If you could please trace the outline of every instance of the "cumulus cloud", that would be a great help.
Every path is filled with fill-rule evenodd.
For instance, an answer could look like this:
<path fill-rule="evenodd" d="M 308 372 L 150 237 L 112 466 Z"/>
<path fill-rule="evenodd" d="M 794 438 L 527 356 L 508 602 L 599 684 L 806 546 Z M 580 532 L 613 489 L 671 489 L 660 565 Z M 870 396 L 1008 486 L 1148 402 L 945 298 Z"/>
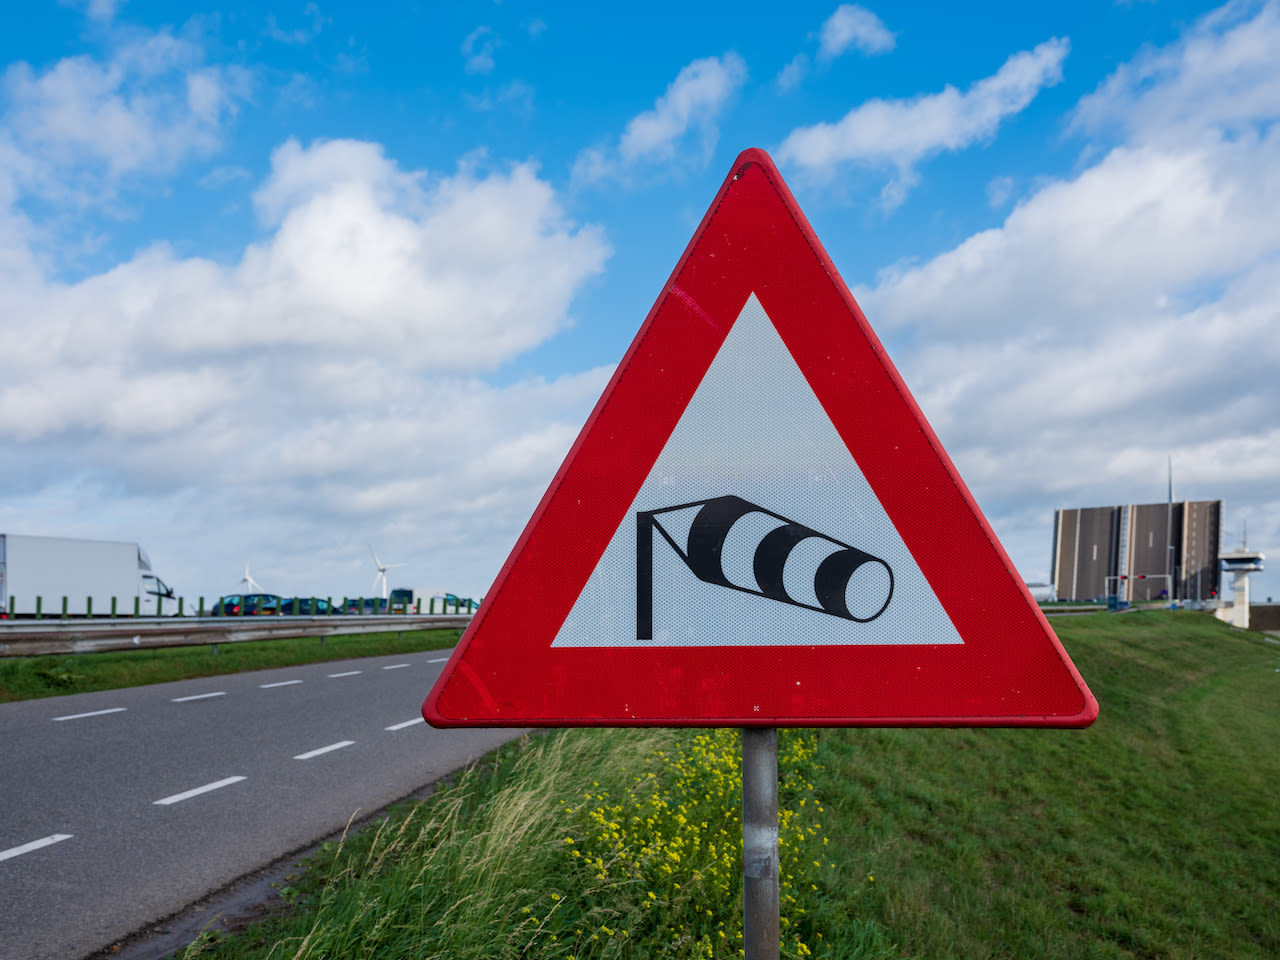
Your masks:
<path fill-rule="evenodd" d="M 978 80 L 963 93 L 949 85 L 937 93 L 906 100 L 871 99 L 852 110 L 836 123 L 822 123 L 793 130 L 777 150 L 779 161 L 823 180 L 833 177 L 842 166 L 851 162 L 875 168 L 891 167 L 896 172 L 881 196 L 886 206 L 897 206 L 917 179 L 916 164 L 938 152 L 959 150 L 993 136 L 1003 120 L 1023 110 L 1043 88 L 1061 81 L 1062 64 L 1071 47 L 1065 38 L 1056 38 L 1011 56 L 994 75 Z"/>
<path fill-rule="evenodd" d="M 193 376 L 201 363 L 280 346 L 296 351 L 354 350 L 371 341 L 393 345 L 398 363 L 414 370 L 488 371 L 555 333 L 566 321 L 569 302 L 581 282 L 601 269 L 609 251 L 598 229 L 571 225 L 551 189 L 527 163 L 483 175 L 466 165 L 451 175 L 432 178 L 422 172 L 404 172 L 374 144 L 349 141 L 319 142 L 306 147 L 290 140 L 273 153 L 271 174 L 255 195 L 255 207 L 271 236 L 245 250 L 238 263 L 228 266 L 197 258 L 178 259 L 164 246 L 153 247 L 106 273 L 69 286 L 49 285 L 46 310 L 9 331 L 10 343 L 25 349 L 51 343 L 57 358 L 73 366 L 108 363 L 122 378 L 138 374 L 138 364 L 189 365 Z M 115 388 L 105 380 L 100 391 L 89 385 L 56 401 L 64 413 L 40 429 L 52 431 L 106 415 L 101 395 Z"/>
<path fill-rule="evenodd" d="M 1082 99 L 1073 113 L 1071 129 L 1076 133 L 1097 134 L 1119 133 L 1134 141 L 1200 139 L 1208 129 L 1230 136 L 1255 130 L 1259 119 L 1280 116 L 1280 72 L 1275 69 L 1275 44 L 1280 41 L 1280 6 L 1271 1 L 1259 7 L 1250 3 L 1230 3 L 1202 19 L 1182 41 L 1164 48 L 1143 50 L 1132 62 L 1120 66 L 1094 93 Z"/>
<path fill-rule="evenodd" d="M 121 178 L 135 173 L 171 172 L 189 158 L 209 154 L 219 146 L 223 131 L 251 87 L 251 74 L 244 68 L 204 64 L 200 47 L 164 31 L 138 37 L 116 50 L 108 61 L 88 56 L 66 57 L 42 72 L 22 61 L 9 66 L 0 82 L 6 104 L 0 127 L 0 141 L 8 138 L 13 153 L 26 159 L 26 164 L 10 162 L 8 169 L 26 189 L 59 199 L 72 196 L 89 201 L 111 196 Z"/>
<path fill-rule="evenodd" d="M 729 52 L 722 56 L 698 59 L 685 66 L 653 106 L 630 120 L 614 149 L 595 147 L 583 151 L 575 162 L 574 179 L 579 182 L 592 182 L 611 176 L 623 176 L 640 165 L 668 163 L 686 154 L 703 164 L 709 159 L 719 137 L 719 118 L 747 79 L 747 65 L 737 53 Z"/>
<path fill-rule="evenodd" d="M 448 587 L 450 567 L 467 589 L 483 590 L 502 543 L 536 501 L 609 373 L 606 368 L 544 379 L 489 382 L 485 374 L 565 328 L 574 296 L 602 268 L 610 250 L 598 228 L 571 223 L 552 189 L 529 163 L 483 167 L 476 157 L 448 174 L 402 169 L 376 144 L 349 141 L 286 142 L 272 154 L 270 172 L 253 196 L 266 235 L 230 264 L 179 256 L 157 245 L 105 272 L 63 283 L 33 268 L 17 215 L 0 216 L 0 295 L 8 305 L 0 364 L 0 441 L 7 445 L 3 501 L 16 505 L 60 475 L 87 504 L 117 502 L 112 490 L 149 491 L 153 508 L 183 530 L 191 525 L 178 514 L 193 490 L 205 516 L 204 549 L 222 551 L 229 570 L 245 546 L 279 537 L 279 565 L 287 555 L 297 569 L 286 572 L 258 550 L 254 576 L 275 590 L 304 590 L 340 543 L 381 535 L 419 564 L 430 554 L 441 568 L 408 581 L 422 587 Z M 409 518 L 433 531 L 430 545 L 409 538 Z M 5 267 L 27 252 L 21 271 Z"/>
<path fill-rule="evenodd" d="M 843 4 L 823 23 L 818 35 L 819 47 L 816 56 L 819 66 L 826 67 L 854 47 L 865 55 L 879 55 L 893 50 L 896 44 L 896 37 L 873 12 L 854 4 Z M 779 73 L 775 81 L 779 91 L 785 93 L 795 89 L 801 84 L 810 71 L 810 60 L 807 54 L 800 52 Z"/>
<path fill-rule="evenodd" d="M 1250 51 L 1275 45 L 1275 10 L 1269 5 L 1243 21 L 1236 6 L 1203 19 L 1180 41 L 1122 66 L 1077 107 L 1078 130 L 1120 132 L 1120 143 L 1092 143 L 1095 160 L 1072 177 L 1045 182 L 1016 206 L 1002 222 L 923 262 L 892 267 L 854 293 L 900 362 L 906 379 L 981 503 L 1000 505 L 992 520 L 1026 577 L 1046 577 L 1052 507 L 1161 499 L 1167 455 L 1176 460 L 1180 496 L 1227 499 L 1228 528 L 1249 517 L 1251 542 L 1280 541 L 1273 479 L 1280 470 L 1280 383 L 1273 374 L 1280 364 L 1280 224 L 1272 214 L 1280 202 L 1280 111 L 1270 94 L 1276 71 L 1260 70 Z M 1169 106 L 1185 91 L 1199 91 L 1184 113 Z"/>
<path fill-rule="evenodd" d="M 693 128 L 700 132 L 704 147 L 713 147 L 718 134 L 715 121 L 727 102 L 746 79 L 746 65 L 737 54 L 729 53 L 721 58 L 707 58 L 695 61 L 683 68 L 662 97 L 656 101 L 654 108 L 635 117 L 628 124 L 619 142 L 619 152 L 625 164 L 640 160 L 667 159 L 673 153 L 677 142 Z"/>
<path fill-rule="evenodd" d="M 841 56 L 853 46 L 864 54 L 878 54 L 891 51 L 896 43 L 895 35 L 889 31 L 877 15 L 863 7 L 855 4 L 842 4 L 823 24 L 820 31 L 818 57 L 819 63 L 827 63 Z"/>

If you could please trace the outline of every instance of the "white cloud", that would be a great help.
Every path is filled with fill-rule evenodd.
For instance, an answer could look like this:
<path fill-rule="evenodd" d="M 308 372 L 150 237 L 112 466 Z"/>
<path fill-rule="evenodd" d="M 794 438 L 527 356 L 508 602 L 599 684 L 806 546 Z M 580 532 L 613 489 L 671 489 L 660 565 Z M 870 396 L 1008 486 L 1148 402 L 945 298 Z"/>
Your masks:
<path fill-rule="evenodd" d="M 622 133 L 615 151 L 599 147 L 585 149 L 574 164 L 574 180 L 592 182 L 608 176 L 625 175 L 626 171 L 639 165 L 668 163 L 685 154 L 692 154 L 700 164 L 710 158 L 719 137 L 719 118 L 748 77 L 746 64 L 735 52 L 729 52 L 720 57 L 710 57 L 696 60 L 685 66 L 652 108 L 632 118 Z"/>
<path fill-rule="evenodd" d="M 575 159 L 571 173 L 571 179 L 574 184 L 596 183 L 615 175 L 618 168 L 605 147 L 590 147 L 582 150 Z"/>
<path fill-rule="evenodd" d="M 712 57 L 694 61 L 682 69 L 663 96 L 656 101 L 654 108 L 635 117 L 628 123 L 619 143 L 619 152 L 624 162 L 629 164 L 642 160 L 665 160 L 674 153 L 677 143 L 693 128 L 700 133 L 704 148 L 712 148 L 719 133 L 715 121 L 732 96 L 745 81 L 747 73 L 746 65 L 738 55 L 731 52 L 720 58 Z"/>
<path fill-rule="evenodd" d="M 254 207 L 263 225 L 278 227 L 290 212 L 296 210 L 344 185 L 363 184 L 374 193 L 380 206 L 389 210 L 399 201 L 409 202 L 417 187 L 422 175 L 403 172 L 386 158 L 380 144 L 350 139 L 322 141 L 305 148 L 296 140 L 290 139 L 274 151 L 271 158 L 271 176 L 254 194 Z"/>
<path fill-rule="evenodd" d="M 809 59 L 804 53 L 796 55 L 790 63 L 780 71 L 776 79 L 776 83 L 780 91 L 785 93 L 797 88 L 803 81 L 809 70 Z"/>
<path fill-rule="evenodd" d="M 853 47 L 868 55 L 879 55 L 893 50 L 896 44 L 895 36 L 874 13 L 856 4 L 841 4 L 822 25 L 818 34 L 819 47 L 815 57 L 820 68 L 825 68 Z M 786 93 L 798 88 L 810 71 L 810 60 L 807 54 L 797 54 L 779 73 L 775 81 L 780 93 Z"/>
<path fill-rule="evenodd" d="M 101 22 L 110 22 L 114 17 L 120 5 L 116 0 L 88 0 L 86 12 L 89 19 Z"/>
<path fill-rule="evenodd" d="M 367 590 L 372 575 L 365 543 L 372 542 L 386 561 L 407 563 L 390 585 L 481 595 L 555 471 L 611 371 L 603 368 L 548 381 L 525 380 L 504 388 L 473 379 L 443 380 L 397 375 L 393 364 L 353 356 L 306 370 L 282 351 L 249 376 L 203 425 L 156 436 L 113 436 L 81 432 L 76 449 L 50 440 L 11 443 L 0 513 L 0 527 L 9 531 L 142 540 L 160 572 L 194 604 L 196 596 L 233 592 L 247 559 L 257 579 L 272 592 L 345 595 Z M 164 415 L 182 396 L 167 390 L 141 402 L 131 412 L 141 420 Z"/>
<path fill-rule="evenodd" d="M 1073 180 L 1052 182 L 1013 210 L 1000 228 L 981 232 L 924 265 L 883 273 L 877 295 L 894 295 L 893 323 L 964 329 L 966 339 L 1004 338 L 1044 316 L 1059 319 L 1071 314 L 1070 332 L 1075 336 L 1149 309 L 1161 296 L 1171 303 L 1207 284 L 1216 284 L 1280 242 L 1280 228 L 1267 205 L 1280 199 L 1280 175 L 1265 166 L 1280 161 L 1280 133 L 1258 143 L 1181 151 L 1119 146 Z M 1066 281 L 1046 300 L 1045 287 L 1059 277 L 1090 278 L 1086 284 Z M 971 288 L 963 299 L 944 310 L 948 295 L 961 286 Z M 1248 167 L 1248 191 L 1238 178 Z"/>
<path fill-rule="evenodd" d="M 827 63 L 841 56 L 851 47 L 855 47 L 863 53 L 873 55 L 891 51 L 895 45 L 895 35 L 887 29 L 878 16 L 865 8 L 855 4 L 842 4 L 823 24 L 820 31 L 819 62 Z"/>
<path fill-rule="evenodd" d="M 2 85 L 7 108 L 0 119 L 0 139 L 7 134 L 13 149 L 30 160 L 25 166 L 9 165 L 10 174 L 20 178 L 24 189 L 62 198 L 74 196 L 87 201 L 111 196 L 121 177 L 139 173 L 171 172 L 190 157 L 211 154 L 220 144 L 223 130 L 250 89 L 252 76 L 243 68 L 204 65 L 201 48 L 168 32 L 143 35 L 119 48 L 107 62 L 88 56 L 66 57 L 40 73 L 23 61 L 12 65 L 4 73 Z"/>
<path fill-rule="evenodd" d="M 474 30 L 465 38 L 461 47 L 461 51 L 466 59 L 465 70 L 468 74 L 485 74 L 493 71 L 496 65 L 493 55 L 499 40 L 489 26 L 480 26 Z"/>
<path fill-rule="evenodd" d="M 1009 200 L 1012 195 L 1014 187 L 1014 181 L 1012 177 L 1006 176 L 998 176 L 988 182 L 986 190 L 989 204 L 994 208 L 1003 207 Z"/>
<path fill-rule="evenodd" d="M 905 378 L 981 504 L 999 504 L 991 519 L 1025 576 L 1042 579 L 1048 575 L 1048 541 L 1053 507 L 1161 499 L 1167 455 L 1177 463 L 1179 496 L 1226 499 L 1228 530 L 1247 514 L 1260 546 L 1280 544 L 1273 479 L 1280 471 L 1280 379 L 1280 219 L 1280 133 L 1270 92 L 1274 74 L 1241 52 L 1276 43 L 1274 9 L 1268 5 L 1247 21 L 1217 13 L 1198 23 L 1181 41 L 1123 66 L 1078 107 L 1079 130 L 1119 130 L 1129 135 L 1071 178 L 1048 181 L 1019 203 L 1001 223 L 922 263 L 905 264 L 882 272 L 875 285 L 854 289 L 857 299 L 899 360 Z M 1194 87 L 1197 93 L 1184 112 L 1165 107 Z"/>
<path fill-rule="evenodd" d="M 482 176 L 466 165 L 453 175 L 429 181 L 425 173 L 401 171 L 376 145 L 350 141 L 321 142 L 305 148 L 290 140 L 272 155 L 272 173 L 253 198 L 262 222 L 275 230 L 265 242 L 248 247 L 238 264 L 228 267 L 198 259 L 177 260 L 163 247 L 153 248 L 108 273 L 61 292 L 76 305 L 77 344 L 97 356 L 114 347 L 120 329 L 134 329 L 158 358 L 231 354 L 243 348 L 356 349 L 370 341 L 394 344 L 399 363 L 421 370 L 491 370 L 561 328 L 573 291 L 590 275 L 600 270 L 608 251 L 597 228 L 575 228 L 566 219 L 551 188 L 527 164 Z"/>
<path fill-rule="evenodd" d="M 253 198 L 268 234 L 229 266 L 154 247 L 106 272 L 72 283 L 57 282 L 32 264 L 19 217 L 0 215 L 0 298 L 8 305 L 0 364 L 0 439 L 7 447 L 2 501 L 14 505 L 58 475 L 79 489 L 81 511 L 120 501 L 119 490 L 144 491 L 157 514 L 173 520 L 173 539 L 146 546 L 173 553 L 193 521 L 179 515 L 192 496 L 202 512 L 201 549 L 217 552 L 229 571 L 253 552 L 255 577 L 278 590 L 306 590 L 345 542 L 373 538 L 422 566 L 412 584 L 483 591 L 506 538 L 534 504 L 607 377 L 608 369 L 494 385 L 479 376 L 564 329 L 574 296 L 610 254 L 599 229 L 570 223 L 551 188 L 528 163 L 482 171 L 475 160 L 446 175 L 401 170 L 377 145 L 340 140 L 300 145 L 290 140 L 273 154 L 271 172 Z M 57 533 L 56 517 L 42 531 L 2 509 L 11 529 Z M 273 544 L 278 564 L 287 556 L 294 570 L 273 569 L 265 549 Z M 431 542 L 411 536 L 429 521 Z"/>
<path fill-rule="evenodd" d="M 33 438 L 95 424 L 126 432 L 153 429 L 123 416 L 114 421 L 110 400 L 124 381 L 158 372 L 187 372 L 195 385 L 214 368 L 233 379 L 243 374 L 236 357 L 281 348 L 313 360 L 329 351 L 359 351 L 368 343 L 388 344 L 397 365 L 412 371 L 475 371 L 491 369 L 551 336 L 564 325 L 572 296 L 585 279 L 601 269 L 609 251 L 598 228 L 573 226 L 565 217 L 551 188 L 526 163 L 483 175 L 467 165 L 448 177 L 401 171 L 376 145 L 347 141 L 319 142 L 306 148 L 290 140 L 272 155 L 272 173 L 254 196 L 256 210 L 272 232 L 264 242 L 250 246 L 235 265 L 176 258 L 163 246 L 152 248 L 106 273 L 69 285 L 44 282 L 31 294 L 39 300 L 7 323 L 6 342 L 14 351 L 35 350 L 73 377 L 84 374 L 80 389 L 28 392 L 32 376 L 42 383 L 46 373 L 13 360 L 0 412 L 0 431 L 21 429 Z M 44 412 L 9 418 L 20 401 Z"/>
<path fill-rule="evenodd" d="M 958 150 L 993 136 L 1002 121 L 1024 109 L 1044 87 L 1060 82 L 1063 62 L 1071 46 L 1065 38 L 1056 38 L 1010 57 L 996 74 L 978 81 L 963 93 L 949 85 L 942 91 L 908 100 L 870 100 L 848 112 L 838 123 L 825 123 L 794 129 L 776 151 L 780 161 L 822 179 L 831 178 L 843 164 L 853 162 L 869 166 L 895 168 L 896 176 L 886 187 L 882 198 L 889 207 L 901 202 L 907 189 L 917 181 L 916 164 L 938 152 Z"/>
<path fill-rule="evenodd" d="M 1262 4 L 1232 2 L 1201 19 L 1181 42 L 1163 48 L 1145 50 L 1132 62 L 1121 66 L 1092 94 L 1082 99 L 1072 115 L 1072 131 L 1096 134 L 1117 131 L 1138 142 L 1201 138 L 1210 130 L 1230 136 L 1253 130 L 1261 119 L 1280 117 L 1280 72 L 1276 68 L 1275 52 L 1280 41 L 1280 6 L 1273 2 Z"/>

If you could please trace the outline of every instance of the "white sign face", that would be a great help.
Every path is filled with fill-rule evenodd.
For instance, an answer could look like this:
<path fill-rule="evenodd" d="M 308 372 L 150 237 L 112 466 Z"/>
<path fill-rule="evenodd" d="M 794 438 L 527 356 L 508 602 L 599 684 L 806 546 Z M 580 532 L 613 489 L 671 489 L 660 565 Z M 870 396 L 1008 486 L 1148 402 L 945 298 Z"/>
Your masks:
<path fill-rule="evenodd" d="M 553 647 L 759 646 L 961 644 L 962 640 L 760 303 L 752 293 L 554 641 Z"/>

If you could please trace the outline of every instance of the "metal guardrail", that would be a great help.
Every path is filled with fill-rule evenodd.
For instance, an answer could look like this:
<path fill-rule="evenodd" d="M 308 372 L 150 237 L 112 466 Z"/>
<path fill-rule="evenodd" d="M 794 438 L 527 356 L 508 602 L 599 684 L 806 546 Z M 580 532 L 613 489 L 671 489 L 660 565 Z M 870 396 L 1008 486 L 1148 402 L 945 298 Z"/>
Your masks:
<path fill-rule="evenodd" d="M 190 617 L 133 618 L 126 620 L 66 620 L 41 621 L 23 620 L 0 621 L 0 657 L 87 653 L 114 650 L 205 645 L 298 637 L 317 637 L 446 628 L 464 629 L 472 620 L 472 614 L 397 614 L 346 616 Z"/>
<path fill-rule="evenodd" d="M 130 649 L 206 645 L 298 637 L 317 637 L 446 628 L 465 629 L 474 614 L 406 614 L 380 615 L 306 616 L 272 615 L 257 617 L 195 616 L 107 619 L 0 620 L 0 657 L 86 653 Z M 1102 605 L 1084 605 L 1043 609 L 1047 616 L 1081 615 L 1106 610 Z"/>

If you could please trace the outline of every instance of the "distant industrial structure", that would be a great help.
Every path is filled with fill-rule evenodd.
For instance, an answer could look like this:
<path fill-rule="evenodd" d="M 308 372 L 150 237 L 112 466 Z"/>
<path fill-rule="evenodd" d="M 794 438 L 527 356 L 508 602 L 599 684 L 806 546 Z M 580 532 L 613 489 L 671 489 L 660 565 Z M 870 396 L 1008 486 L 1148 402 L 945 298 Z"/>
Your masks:
<path fill-rule="evenodd" d="M 1233 574 L 1233 604 L 1228 616 L 1222 617 L 1241 629 L 1250 628 L 1249 574 L 1264 570 L 1265 553 L 1247 550 L 1247 542 L 1239 549 L 1221 554 L 1222 569 Z"/>
<path fill-rule="evenodd" d="M 1205 602 L 1219 599 L 1222 500 L 1170 502 L 1163 503 L 1055 510 L 1051 580 L 1058 600 L 1099 600 L 1112 595 L 1129 603 L 1164 600 Z"/>

